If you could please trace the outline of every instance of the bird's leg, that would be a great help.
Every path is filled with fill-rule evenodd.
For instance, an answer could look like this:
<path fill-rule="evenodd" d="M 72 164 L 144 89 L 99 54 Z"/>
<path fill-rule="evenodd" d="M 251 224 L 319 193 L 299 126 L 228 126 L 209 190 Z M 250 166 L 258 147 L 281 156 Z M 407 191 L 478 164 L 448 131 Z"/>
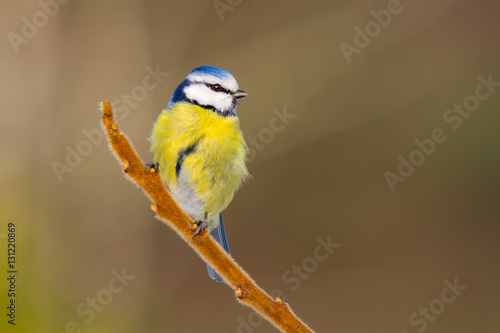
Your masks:
<path fill-rule="evenodd" d="M 156 162 L 150 161 L 146 163 L 145 168 L 145 172 L 150 171 L 151 173 L 151 169 L 154 169 L 154 172 L 157 173 L 159 172 L 159 162 Z"/>
<path fill-rule="evenodd" d="M 196 220 L 192 223 L 195 224 L 197 225 L 196 231 L 195 229 L 192 239 L 191 237 L 191 240 L 196 236 L 204 231 L 208 226 L 207 218 L 208 214 L 209 213 L 205 212 L 203 220 Z"/>

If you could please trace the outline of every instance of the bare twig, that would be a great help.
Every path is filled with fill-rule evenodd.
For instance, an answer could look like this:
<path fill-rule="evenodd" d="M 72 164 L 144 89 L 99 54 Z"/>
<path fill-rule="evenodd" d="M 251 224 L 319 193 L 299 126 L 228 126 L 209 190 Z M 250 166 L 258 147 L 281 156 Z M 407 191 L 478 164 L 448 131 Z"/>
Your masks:
<path fill-rule="evenodd" d="M 278 299 L 274 300 L 254 282 L 252 278 L 233 260 L 213 238 L 208 236 L 207 231 L 191 240 L 193 234 L 191 227 L 193 220 L 178 205 L 173 199 L 162 181 L 161 176 L 152 169 L 145 172 L 145 166 L 125 134 L 120 131 L 115 121 L 113 111 L 108 100 L 101 103 L 101 109 L 103 113 L 102 123 L 110 143 L 110 148 L 121 165 L 128 179 L 139 187 L 150 199 L 154 203 L 150 206 L 156 214 L 156 218 L 168 225 L 207 263 L 215 269 L 220 276 L 224 278 L 229 285 L 233 287 L 238 300 L 243 304 L 252 308 L 283 332 L 314 332 L 295 315 L 287 304 Z"/>

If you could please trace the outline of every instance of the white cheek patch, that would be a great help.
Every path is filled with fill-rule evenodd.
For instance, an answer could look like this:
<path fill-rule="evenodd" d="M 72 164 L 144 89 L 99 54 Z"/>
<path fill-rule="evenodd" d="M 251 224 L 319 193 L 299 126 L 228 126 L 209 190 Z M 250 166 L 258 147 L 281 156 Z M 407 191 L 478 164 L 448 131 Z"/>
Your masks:
<path fill-rule="evenodd" d="M 194 84 L 187 86 L 184 90 L 186 97 L 197 102 L 198 104 L 207 106 L 211 106 L 218 110 L 223 111 L 227 111 L 232 109 L 233 105 L 233 96 L 224 92 L 216 92 L 211 89 L 203 83 L 199 84 Z"/>

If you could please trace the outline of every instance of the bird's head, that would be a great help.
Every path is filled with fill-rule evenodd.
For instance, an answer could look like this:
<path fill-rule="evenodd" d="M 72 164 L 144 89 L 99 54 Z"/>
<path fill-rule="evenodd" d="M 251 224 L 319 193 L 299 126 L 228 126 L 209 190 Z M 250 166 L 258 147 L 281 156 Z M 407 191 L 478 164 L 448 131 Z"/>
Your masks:
<path fill-rule="evenodd" d="M 172 107 L 175 103 L 182 102 L 189 102 L 212 110 L 223 116 L 227 117 L 236 116 L 236 108 L 238 99 L 247 96 L 247 93 L 238 89 L 238 85 L 232 74 L 225 70 L 220 68 L 209 66 L 202 66 L 192 70 L 183 82 L 177 88 L 171 98 L 167 107 L 168 108 Z"/>

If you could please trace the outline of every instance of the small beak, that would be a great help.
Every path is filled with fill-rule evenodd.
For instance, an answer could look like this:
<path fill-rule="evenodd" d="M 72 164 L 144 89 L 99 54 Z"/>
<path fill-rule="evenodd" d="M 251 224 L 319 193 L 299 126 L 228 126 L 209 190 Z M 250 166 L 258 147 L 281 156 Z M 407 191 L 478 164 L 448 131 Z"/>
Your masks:
<path fill-rule="evenodd" d="M 235 99 L 239 99 L 247 96 L 248 94 L 245 92 L 241 90 L 239 90 L 233 95 Z"/>

